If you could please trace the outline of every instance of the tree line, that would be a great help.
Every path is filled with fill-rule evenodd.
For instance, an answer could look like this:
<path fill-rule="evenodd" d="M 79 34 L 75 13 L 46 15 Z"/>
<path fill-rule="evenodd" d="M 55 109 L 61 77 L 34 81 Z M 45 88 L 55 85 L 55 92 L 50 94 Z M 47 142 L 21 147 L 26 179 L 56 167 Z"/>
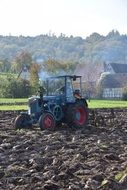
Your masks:
<path fill-rule="evenodd" d="M 39 90 L 39 81 L 45 79 L 46 75 L 50 76 L 64 74 L 72 74 L 75 68 L 76 63 L 72 62 L 58 61 L 54 59 L 49 59 L 40 63 L 35 62 L 32 57 L 32 56 L 29 52 L 25 51 L 24 51 L 19 54 L 18 53 L 12 63 L 5 60 L 0 62 L 1 64 L 0 81 L 1 79 L 0 88 L 0 97 L 11 98 L 19 98 L 28 97 L 31 95 L 36 94 Z M 28 78 L 24 78 L 24 77 L 20 75 L 24 72 L 24 67 L 29 73 L 29 74 Z"/>
<path fill-rule="evenodd" d="M 91 62 L 98 61 L 121 62 L 127 63 L 127 35 L 122 35 L 117 31 L 113 30 L 110 32 L 105 36 L 99 34 L 94 32 L 89 36 L 84 39 L 81 37 L 74 37 L 72 36 L 68 37 L 62 34 L 58 37 L 54 35 L 41 35 L 33 37 L 27 36 L 28 37 L 20 36 L 0 36 L 0 58 L 1 60 L 5 60 L 12 61 L 17 54 L 22 52 L 24 50 L 30 52 L 32 56 L 33 60 L 38 61 L 38 60 L 42 60 L 55 59 L 61 61 L 72 61 L 76 62 L 93 61 Z"/>
<path fill-rule="evenodd" d="M 39 87 L 38 85 L 40 77 L 48 73 L 48 75 L 69 74 L 73 74 L 76 67 L 80 62 L 84 64 L 88 63 L 92 65 L 98 62 L 108 61 L 109 62 L 123 63 L 127 63 L 127 35 L 122 35 L 117 31 L 112 30 L 107 36 L 103 36 L 95 32 L 85 39 L 78 37 L 74 37 L 72 36 L 68 37 L 62 34 L 58 38 L 54 35 L 42 35 L 34 37 L 14 36 L 0 36 L 0 81 L 1 79 L 0 88 L 0 97 L 27 97 L 31 95 L 36 93 Z M 30 80 L 28 81 L 21 78 L 19 76 L 21 72 L 24 67 L 28 69 L 30 73 Z M 42 73 L 39 71 L 43 71 Z"/>

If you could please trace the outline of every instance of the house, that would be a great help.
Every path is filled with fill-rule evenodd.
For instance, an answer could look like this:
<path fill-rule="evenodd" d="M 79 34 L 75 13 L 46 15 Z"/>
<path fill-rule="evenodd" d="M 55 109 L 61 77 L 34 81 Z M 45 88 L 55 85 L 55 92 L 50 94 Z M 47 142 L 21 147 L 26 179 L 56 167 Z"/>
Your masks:
<path fill-rule="evenodd" d="M 104 75 L 106 76 L 102 78 L 100 82 L 101 83 L 102 91 L 102 98 L 111 99 L 120 99 L 122 98 L 123 90 L 124 87 L 127 87 L 127 72 L 126 74 L 120 73 L 116 73 L 118 74 L 110 74 Z"/>
<path fill-rule="evenodd" d="M 102 88 L 102 97 L 108 99 L 121 99 L 123 94 L 123 91 L 124 87 L 127 87 L 127 64 L 113 63 L 107 63 L 109 64 L 104 63 L 104 71 L 101 75 L 99 80 Z"/>
<path fill-rule="evenodd" d="M 102 88 L 102 96 L 103 98 L 112 99 L 118 99 L 122 98 L 123 88 L 127 86 L 127 64 L 113 63 L 109 63 L 103 62 L 105 63 L 94 63 L 84 64 L 82 63 L 77 65 L 77 67 L 75 71 L 75 74 L 81 75 L 84 83 L 86 87 L 86 82 L 89 87 L 88 88 L 88 89 L 92 89 L 87 91 L 92 91 L 92 97 L 96 96 L 95 95 L 95 89 L 97 84 L 100 83 Z"/>

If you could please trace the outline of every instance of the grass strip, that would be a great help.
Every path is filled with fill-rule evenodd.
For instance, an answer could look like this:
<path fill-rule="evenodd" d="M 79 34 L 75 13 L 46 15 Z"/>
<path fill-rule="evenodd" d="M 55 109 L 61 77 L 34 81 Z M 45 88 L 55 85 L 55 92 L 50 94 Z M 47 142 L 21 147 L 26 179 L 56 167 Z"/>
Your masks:
<path fill-rule="evenodd" d="M 91 108 L 116 108 L 127 107 L 127 101 L 113 100 L 90 100 L 90 102 L 88 102 L 88 107 Z"/>
<path fill-rule="evenodd" d="M 10 111 L 23 110 L 27 110 L 28 108 L 28 106 L 22 105 L 18 106 L 18 105 L 13 106 L 15 105 L 12 106 L 12 105 L 8 106 L 0 106 L 0 110 L 5 111 Z"/>

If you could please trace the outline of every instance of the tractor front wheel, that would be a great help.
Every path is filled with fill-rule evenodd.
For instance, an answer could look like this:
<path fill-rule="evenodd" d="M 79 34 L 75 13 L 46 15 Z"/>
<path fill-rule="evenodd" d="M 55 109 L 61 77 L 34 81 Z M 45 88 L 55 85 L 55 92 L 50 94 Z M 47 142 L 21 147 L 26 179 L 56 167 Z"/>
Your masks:
<path fill-rule="evenodd" d="M 50 130 L 54 130 L 55 128 L 55 120 L 54 116 L 50 113 L 46 112 L 48 113 L 43 113 L 40 118 L 39 121 L 39 125 L 41 130 L 45 129 Z"/>
<path fill-rule="evenodd" d="M 66 117 L 67 123 L 69 126 L 73 128 L 73 127 L 76 128 L 85 127 L 86 124 L 88 119 L 88 111 L 86 106 L 85 108 L 85 104 L 82 102 L 77 102 L 77 103 L 69 105 L 67 109 Z"/>

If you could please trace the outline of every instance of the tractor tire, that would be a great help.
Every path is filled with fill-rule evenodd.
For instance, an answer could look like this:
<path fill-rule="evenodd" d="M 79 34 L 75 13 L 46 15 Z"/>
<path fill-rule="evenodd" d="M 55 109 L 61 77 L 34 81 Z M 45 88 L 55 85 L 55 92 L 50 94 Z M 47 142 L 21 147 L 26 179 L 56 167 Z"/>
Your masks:
<path fill-rule="evenodd" d="M 45 130 L 46 129 L 47 130 L 51 130 L 52 132 L 55 128 L 56 124 L 55 119 L 53 115 L 54 114 L 52 114 L 48 112 L 44 113 L 40 116 L 39 122 L 39 125 L 41 130 Z"/>
<path fill-rule="evenodd" d="M 31 120 L 30 116 L 26 114 L 19 114 L 21 115 L 17 116 L 14 122 L 14 125 L 15 129 L 19 129 L 23 128 L 32 127 L 32 123 L 30 122 Z"/>
<path fill-rule="evenodd" d="M 72 128 L 81 128 L 86 126 L 88 118 L 88 110 L 84 103 L 85 102 L 80 101 L 78 102 L 77 102 L 68 106 L 66 114 L 66 121 L 68 126 Z"/>

